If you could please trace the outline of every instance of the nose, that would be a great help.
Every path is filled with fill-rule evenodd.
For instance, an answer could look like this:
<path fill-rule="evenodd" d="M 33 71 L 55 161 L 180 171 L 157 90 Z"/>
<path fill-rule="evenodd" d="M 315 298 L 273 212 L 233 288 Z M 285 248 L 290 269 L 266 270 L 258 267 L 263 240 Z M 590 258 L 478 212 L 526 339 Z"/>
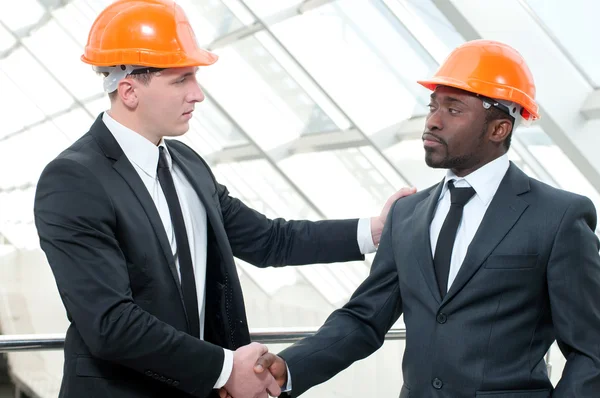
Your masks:
<path fill-rule="evenodd" d="M 204 101 L 205 97 L 204 93 L 199 84 L 193 84 L 193 89 L 190 93 L 188 97 L 188 101 L 194 103 L 200 102 Z"/>
<path fill-rule="evenodd" d="M 431 131 L 441 130 L 443 127 L 441 112 L 437 109 L 435 110 L 430 111 L 426 118 L 426 124 L 425 122 L 426 130 Z"/>

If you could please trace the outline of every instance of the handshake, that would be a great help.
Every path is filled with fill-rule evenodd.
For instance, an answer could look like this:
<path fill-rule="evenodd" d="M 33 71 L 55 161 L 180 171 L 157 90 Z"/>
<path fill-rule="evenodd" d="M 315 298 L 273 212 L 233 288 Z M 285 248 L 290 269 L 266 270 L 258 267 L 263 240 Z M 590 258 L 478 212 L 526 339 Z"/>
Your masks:
<path fill-rule="evenodd" d="M 264 345 L 257 343 L 253 343 L 239 348 L 234 352 L 233 367 L 232 372 L 227 382 L 219 391 L 220 398 L 267 398 L 268 394 L 276 397 L 281 394 L 281 388 L 287 384 L 287 367 L 283 359 L 274 354 L 268 352 L 268 348 Z"/>

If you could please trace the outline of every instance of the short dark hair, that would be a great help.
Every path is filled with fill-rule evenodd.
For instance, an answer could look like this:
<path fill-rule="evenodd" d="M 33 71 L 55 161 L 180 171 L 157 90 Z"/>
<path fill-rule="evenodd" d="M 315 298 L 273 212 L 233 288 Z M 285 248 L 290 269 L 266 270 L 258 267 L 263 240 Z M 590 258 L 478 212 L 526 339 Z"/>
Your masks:
<path fill-rule="evenodd" d="M 503 119 L 507 119 L 511 120 L 512 118 L 505 112 L 496 107 L 492 106 L 486 110 L 485 121 L 486 126 L 491 122 L 497 120 Z M 503 143 L 505 147 L 506 151 L 508 151 L 510 147 L 511 143 L 512 134 L 514 127 L 514 120 L 512 125 L 511 130 L 506 138 Z"/>
<path fill-rule="evenodd" d="M 150 82 L 152 78 L 156 73 L 157 72 L 149 72 L 147 73 L 130 74 L 125 77 L 131 77 L 135 79 L 141 83 L 147 86 Z M 116 98 L 117 94 L 117 90 L 114 91 L 109 93 L 108 92 L 109 99 L 112 101 Z M 105 77 L 107 77 L 109 73 L 105 72 L 100 73 Z"/>

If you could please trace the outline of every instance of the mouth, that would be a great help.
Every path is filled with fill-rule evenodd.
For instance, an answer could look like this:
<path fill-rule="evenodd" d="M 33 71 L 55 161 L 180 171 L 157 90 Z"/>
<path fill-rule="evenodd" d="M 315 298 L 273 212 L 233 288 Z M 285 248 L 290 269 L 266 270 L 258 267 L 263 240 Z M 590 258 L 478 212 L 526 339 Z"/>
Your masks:
<path fill-rule="evenodd" d="M 425 133 L 422 137 L 423 143 L 425 147 L 431 147 L 443 145 L 443 143 L 441 140 L 429 133 Z"/>
<path fill-rule="evenodd" d="M 182 116 L 187 118 L 191 118 L 192 116 L 192 114 L 194 110 L 193 109 L 183 113 Z"/>

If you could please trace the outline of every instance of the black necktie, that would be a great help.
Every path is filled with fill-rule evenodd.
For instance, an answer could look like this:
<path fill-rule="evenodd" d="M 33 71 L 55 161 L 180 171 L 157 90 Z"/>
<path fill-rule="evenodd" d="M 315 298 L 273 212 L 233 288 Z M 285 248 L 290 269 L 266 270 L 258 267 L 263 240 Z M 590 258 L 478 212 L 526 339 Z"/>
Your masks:
<path fill-rule="evenodd" d="M 446 295 L 448 287 L 448 281 L 452 254 L 454 243 L 465 205 L 474 195 L 475 191 L 472 187 L 466 188 L 455 188 L 453 180 L 449 180 L 448 185 L 451 197 L 451 206 L 443 224 L 437 242 L 434 257 L 434 266 L 439 289 L 442 298 Z"/>
<path fill-rule="evenodd" d="M 177 256 L 179 264 L 181 277 L 181 284 L 183 295 L 184 303 L 189 322 L 189 327 L 191 335 L 200 338 L 200 324 L 196 286 L 192 259 L 183 216 L 174 183 L 168 164 L 163 146 L 159 146 L 159 158 L 157 172 L 158 178 L 166 199 L 169 210 L 176 241 L 177 249 Z"/>

